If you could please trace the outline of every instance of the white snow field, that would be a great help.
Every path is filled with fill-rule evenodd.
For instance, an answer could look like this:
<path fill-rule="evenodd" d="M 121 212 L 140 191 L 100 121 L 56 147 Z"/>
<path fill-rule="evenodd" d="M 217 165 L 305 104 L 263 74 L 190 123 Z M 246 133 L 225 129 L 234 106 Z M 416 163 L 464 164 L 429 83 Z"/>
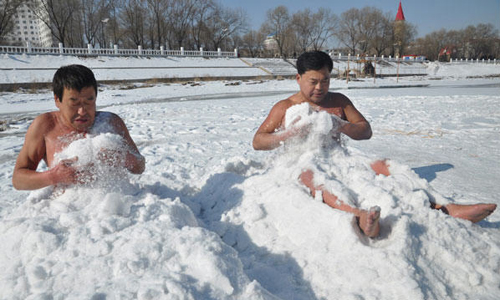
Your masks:
<path fill-rule="evenodd" d="M 500 78 L 500 65 L 425 63 L 426 76 L 360 79 L 354 82 L 332 79 L 330 90 L 346 94 L 370 122 L 374 133 L 369 141 L 354 141 L 346 139 L 344 149 L 334 146 L 327 150 L 312 142 L 265 152 L 252 150 L 253 135 L 274 104 L 296 92 L 299 88 L 294 80 L 238 79 L 239 76 L 259 76 L 267 73 L 236 60 L 182 59 L 182 65 L 200 68 L 171 70 L 180 77 L 224 76 L 235 79 L 151 84 L 127 82 L 101 85 L 97 99 L 100 110 L 113 112 L 122 117 L 146 162 L 146 171 L 141 175 L 128 175 L 118 170 L 98 169 L 98 180 L 93 184 L 28 192 L 14 190 L 11 183 L 12 171 L 26 131 L 35 115 L 55 108 L 50 90 L 21 90 L 0 93 L 0 116 L 5 130 L 0 133 L 0 299 L 474 299 L 498 299 L 500 295 L 500 211 L 476 224 L 429 209 L 429 201 L 464 203 L 488 202 L 500 204 Z M 0 59 L 2 66 L 18 69 L 27 65 L 53 69 L 46 71 L 0 71 L 1 82 L 49 82 L 57 66 L 80 62 L 96 68 L 97 80 L 131 80 L 166 76 L 147 69 L 108 70 L 104 67 L 139 66 L 158 66 L 161 62 L 120 58 L 85 59 L 53 56 L 38 57 L 3 55 Z M 352 215 L 332 209 L 311 197 L 297 179 L 301 168 L 314 168 L 330 187 L 365 209 L 377 204 L 381 209 L 381 235 L 373 240 L 362 236 L 354 225 Z M 116 136 L 96 133 L 74 143 L 61 154 L 91 160 L 100 149 L 117 145 Z M 369 161 L 388 157 L 392 176 L 374 175 L 367 167 Z M 222 75 L 209 66 L 227 64 L 236 68 L 220 68 Z"/>

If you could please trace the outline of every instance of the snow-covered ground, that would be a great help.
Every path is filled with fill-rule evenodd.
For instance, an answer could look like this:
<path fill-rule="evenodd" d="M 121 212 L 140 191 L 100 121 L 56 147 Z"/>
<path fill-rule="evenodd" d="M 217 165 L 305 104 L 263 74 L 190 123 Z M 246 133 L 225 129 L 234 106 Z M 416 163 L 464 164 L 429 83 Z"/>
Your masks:
<path fill-rule="evenodd" d="M 327 173 L 334 173 L 361 207 L 379 205 L 382 209 L 382 235 L 373 241 L 362 237 L 352 224 L 352 216 L 332 209 L 310 197 L 296 179 L 297 167 L 291 157 L 298 152 L 284 149 L 267 152 L 255 152 L 251 146 L 252 137 L 274 103 L 294 93 L 298 87 L 294 80 L 263 80 L 259 79 L 161 84 L 130 83 L 101 86 L 98 97 L 99 109 L 116 113 L 123 118 L 147 163 L 144 174 L 123 180 L 108 174 L 99 186 L 75 187 L 49 195 L 48 191 L 24 192 L 14 190 L 11 183 L 12 170 L 27 128 L 35 114 L 54 109 L 52 92 L 46 90 L 0 93 L 0 120 L 7 121 L 6 130 L 0 133 L 0 299 L 498 299 L 500 295 L 500 211 L 477 224 L 453 218 L 428 208 L 429 197 L 459 203 L 490 202 L 500 204 L 500 137 L 500 78 L 467 78 L 500 74 L 500 65 L 431 63 L 426 66 L 428 77 L 368 79 L 347 83 L 343 80 L 332 80 L 331 89 L 346 94 L 371 123 L 375 135 L 369 141 L 346 141 L 347 155 L 336 149 L 318 165 Z M 138 69 L 117 72 L 104 67 L 130 66 L 130 62 L 115 58 L 96 67 L 97 80 L 153 78 L 155 73 Z M 366 169 L 366 162 L 378 158 L 389 158 L 394 176 L 376 176 Z M 89 156 L 92 147 L 100 147 L 103 136 L 80 140 L 68 155 Z M 49 56 L 38 58 L 39 68 L 53 68 L 82 60 Z M 3 83 L 18 82 L 26 74 L 12 70 L 0 72 Z M 246 76 L 258 68 L 223 68 L 226 76 Z M 33 57 L 4 56 L 0 61 L 18 61 L 17 70 Z M 185 65 L 211 68 L 213 61 L 195 59 Z M 30 72 L 40 82 L 52 72 Z M 196 69 L 184 70 L 186 77 L 198 77 Z M 318 149 L 306 148 L 303 153 L 315 154 Z M 241 64 L 234 59 L 227 64 Z"/>

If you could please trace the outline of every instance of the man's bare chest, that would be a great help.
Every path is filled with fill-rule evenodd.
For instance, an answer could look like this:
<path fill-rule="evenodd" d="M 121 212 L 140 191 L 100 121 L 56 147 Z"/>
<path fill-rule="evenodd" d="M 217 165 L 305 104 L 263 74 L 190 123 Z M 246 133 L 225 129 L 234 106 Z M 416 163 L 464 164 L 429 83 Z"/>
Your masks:
<path fill-rule="evenodd" d="M 327 108 L 321 109 L 326 111 L 330 114 L 335 115 L 341 118 L 344 118 L 344 112 L 342 108 L 343 107 L 330 107 L 332 108 Z"/>
<path fill-rule="evenodd" d="M 65 130 L 61 128 L 55 128 L 54 130 L 46 134 L 44 138 L 45 139 L 46 155 L 46 161 L 48 166 L 52 167 L 53 162 L 55 154 L 60 152 L 64 150 L 70 144 L 76 140 L 81 139 L 85 137 L 85 133 L 77 133 L 79 132 Z"/>

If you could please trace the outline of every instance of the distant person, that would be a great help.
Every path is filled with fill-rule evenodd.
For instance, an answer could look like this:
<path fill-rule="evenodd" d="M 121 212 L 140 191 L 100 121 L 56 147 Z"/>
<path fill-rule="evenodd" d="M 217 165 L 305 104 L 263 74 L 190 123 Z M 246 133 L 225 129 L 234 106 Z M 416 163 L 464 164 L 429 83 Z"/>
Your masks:
<path fill-rule="evenodd" d="M 296 128 L 286 128 L 285 117 L 288 109 L 296 104 L 308 103 L 314 111 L 325 111 L 332 115 L 333 122 L 337 122 L 339 132 L 344 134 L 355 140 L 371 139 L 372 133 L 370 124 L 345 95 L 338 93 L 329 92 L 330 80 L 330 74 L 333 68 L 333 63 L 329 55 L 320 51 L 312 51 L 301 54 L 297 61 L 297 73 L 296 78 L 300 91 L 286 99 L 275 104 L 267 117 L 258 129 L 253 138 L 253 146 L 255 150 L 271 150 L 278 147 L 291 138 L 301 135 L 307 134 L 307 127 L 300 130 Z M 356 216 L 359 228 L 367 237 L 375 237 L 379 235 L 380 225 L 379 227 L 380 209 L 374 207 L 368 210 L 348 205 L 344 199 L 340 199 L 334 194 L 323 186 L 314 184 L 314 173 L 310 170 L 304 170 L 299 179 L 309 190 L 313 197 L 318 191 L 322 193 L 323 202 L 331 207 L 351 213 Z M 431 207 L 442 211 L 452 216 L 476 222 L 480 221 L 492 213 L 496 208 L 496 204 L 486 204 L 464 205 L 452 204 L 442 205 L 431 203 Z M 386 161 L 376 161 L 370 165 L 376 174 L 391 175 Z M 339 139 L 338 135 L 332 134 L 326 138 Z"/>
<path fill-rule="evenodd" d="M 74 167 L 79 157 L 63 160 L 56 162 L 54 157 L 75 140 L 84 138 L 88 133 L 92 133 L 98 118 L 100 132 L 107 132 L 116 134 L 123 138 L 124 149 L 110 150 L 103 150 L 99 157 L 101 161 L 94 162 L 110 165 L 119 163 L 130 172 L 134 174 L 141 174 L 145 168 L 145 158 L 141 156 L 122 119 L 113 113 L 96 111 L 97 83 L 92 71 L 83 65 L 68 65 L 58 69 L 53 78 L 53 88 L 55 104 L 59 111 L 47 112 L 36 117 L 27 130 L 24 144 L 18 156 L 14 169 L 12 181 L 15 188 L 21 190 L 33 190 L 60 184 L 73 184 L 81 182 L 85 170 Z M 50 169 L 42 172 L 37 172 L 37 167 L 42 159 Z M 120 161 L 113 158 L 118 154 L 122 155 Z"/>

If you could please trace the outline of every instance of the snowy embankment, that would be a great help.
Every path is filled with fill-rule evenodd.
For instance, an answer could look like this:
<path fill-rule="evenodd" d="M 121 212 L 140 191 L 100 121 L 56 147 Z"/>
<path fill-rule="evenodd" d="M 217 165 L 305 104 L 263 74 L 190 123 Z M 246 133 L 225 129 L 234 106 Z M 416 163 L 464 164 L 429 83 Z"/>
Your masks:
<path fill-rule="evenodd" d="M 0 58 L 1 71 L 0 83 L 10 84 L 17 83 L 40 83 L 51 82 L 53 74 L 60 66 L 71 64 L 82 64 L 94 70 L 96 77 L 99 81 L 132 80 L 148 80 L 153 81 L 157 79 L 208 78 L 215 79 L 221 77 L 249 77 L 266 76 L 270 74 L 259 68 L 252 66 L 236 58 L 168 57 L 103 57 L 86 57 L 39 55 L 12 55 L 2 54 Z"/>
<path fill-rule="evenodd" d="M 298 90 L 295 80 L 240 80 L 147 85 L 143 84 L 104 85 L 99 88 L 98 106 L 122 116 L 147 163 L 145 174 L 134 176 L 104 169 L 98 172 L 101 179 L 93 185 L 32 192 L 14 191 L 11 182 L 12 170 L 32 114 L 54 109 L 51 91 L 0 93 L 1 118 L 10 119 L 9 128 L 0 135 L 0 298 L 11 299 L 416 299 L 497 299 L 500 294 L 500 211 L 476 225 L 427 208 L 431 199 L 461 203 L 492 202 L 499 204 L 500 107 L 499 78 L 466 80 L 468 76 L 500 74 L 489 65 L 470 67 L 455 75 L 454 65 L 436 64 L 429 76 L 442 77 L 438 81 L 422 77 L 373 79 L 351 82 L 332 80 L 331 88 L 347 95 L 371 123 L 375 135 L 368 141 L 346 141 L 347 154 L 336 149 L 314 165 L 303 159 L 317 156 L 319 148 L 291 148 L 268 152 L 255 152 L 251 146 L 252 136 L 274 103 Z M 332 188 L 344 187 L 346 194 L 363 208 L 377 205 L 382 208 L 381 237 L 371 240 L 360 235 L 350 215 L 330 208 L 310 197 L 306 189 L 296 180 L 298 167 L 321 168 Z M 65 155 L 90 158 L 113 139 L 98 135 L 83 139 L 66 150 Z M 393 177 L 376 176 L 366 168 L 366 162 L 383 157 L 390 158 Z M 98 78 L 113 77 L 100 68 Z M 138 70 L 137 78 L 146 78 L 150 74 Z M 47 60 L 45 67 L 60 64 Z M 429 87 L 395 88 L 413 85 Z"/>
<path fill-rule="evenodd" d="M 111 56 L 89 57 L 62 56 L 52 55 L 15 55 L 1 54 L 0 59 L 1 72 L 0 84 L 45 83 L 50 83 L 55 70 L 61 66 L 71 64 L 83 64 L 94 70 L 97 79 L 101 82 L 123 80 L 121 81 L 145 80 L 180 79 L 187 78 L 191 79 L 244 78 L 274 76 L 293 76 L 296 71 L 294 67 L 295 60 L 285 61 L 280 59 L 240 58 L 165 57 L 115 57 Z M 401 74 L 401 76 L 414 75 L 428 75 L 432 77 L 465 77 L 470 67 L 474 65 L 474 76 L 498 76 L 500 65 L 480 63 L 461 63 L 457 62 L 452 64 L 409 62 L 404 61 L 400 63 L 384 61 L 375 65 L 376 73 L 382 76 Z M 344 74 L 347 69 L 351 69 L 351 75 L 362 73 L 363 65 L 360 60 L 354 60 L 349 62 L 334 60 L 334 69 L 332 74 Z"/>

